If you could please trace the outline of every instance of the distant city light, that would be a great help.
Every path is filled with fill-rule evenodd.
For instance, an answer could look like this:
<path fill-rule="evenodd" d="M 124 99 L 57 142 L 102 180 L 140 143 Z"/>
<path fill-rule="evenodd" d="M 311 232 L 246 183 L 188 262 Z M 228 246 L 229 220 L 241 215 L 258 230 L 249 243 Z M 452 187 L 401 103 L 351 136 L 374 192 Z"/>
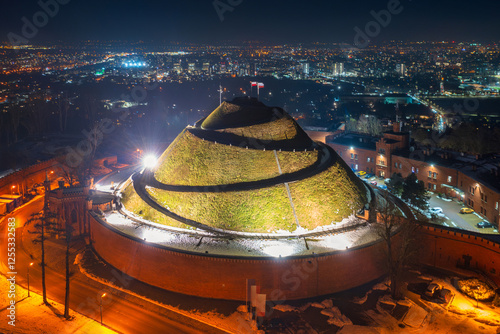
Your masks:
<path fill-rule="evenodd" d="M 144 167 L 148 168 L 152 168 L 156 166 L 157 160 L 157 158 L 153 155 L 148 155 L 144 157 L 143 163 Z"/>
<path fill-rule="evenodd" d="M 144 67 L 146 66 L 146 62 L 129 61 L 128 62 L 124 62 L 123 65 L 125 67 Z"/>

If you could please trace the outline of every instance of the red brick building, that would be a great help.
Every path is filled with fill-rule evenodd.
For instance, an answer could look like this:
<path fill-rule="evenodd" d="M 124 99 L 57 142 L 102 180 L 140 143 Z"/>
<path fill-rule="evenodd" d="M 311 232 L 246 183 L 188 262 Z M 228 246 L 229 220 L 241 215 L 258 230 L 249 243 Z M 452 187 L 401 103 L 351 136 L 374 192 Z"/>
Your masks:
<path fill-rule="evenodd" d="M 404 178 L 411 173 L 415 173 L 418 179 L 424 182 L 427 189 L 432 192 L 445 194 L 463 201 L 465 206 L 470 207 L 487 220 L 498 227 L 499 221 L 500 189 L 500 179 L 499 175 L 500 161 L 500 155 L 491 155 L 486 157 L 474 156 L 450 151 L 436 150 L 428 148 L 420 149 L 414 146 L 410 146 L 409 134 L 400 131 L 399 125 L 395 123 L 393 131 L 385 132 L 382 137 L 375 137 L 364 134 L 346 132 L 325 138 L 327 143 L 332 147 L 352 169 L 372 173 L 381 178 L 387 178 L 396 173 L 400 173 Z"/>

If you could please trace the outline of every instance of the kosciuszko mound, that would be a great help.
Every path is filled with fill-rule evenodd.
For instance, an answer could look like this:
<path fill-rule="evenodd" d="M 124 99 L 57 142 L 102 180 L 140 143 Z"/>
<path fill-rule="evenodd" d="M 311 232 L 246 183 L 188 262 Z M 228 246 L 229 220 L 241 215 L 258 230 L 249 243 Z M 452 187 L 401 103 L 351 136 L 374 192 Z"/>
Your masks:
<path fill-rule="evenodd" d="M 126 209 L 154 222 L 179 227 L 216 228 L 226 230 L 263 233 L 280 230 L 295 231 L 298 227 L 311 230 L 319 226 L 329 225 L 339 222 L 361 210 L 367 202 L 366 188 L 336 153 L 329 147 L 312 141 L 294 120 L 283 109 L 266 106 L 252 98 L 239 98 L 229 102 L 224 102 L 206 118 L 198 121 L 194 127 L 187 127 L 161 156 L 155 170 L 148 172 L 124 190 L 122 201 Z"/>

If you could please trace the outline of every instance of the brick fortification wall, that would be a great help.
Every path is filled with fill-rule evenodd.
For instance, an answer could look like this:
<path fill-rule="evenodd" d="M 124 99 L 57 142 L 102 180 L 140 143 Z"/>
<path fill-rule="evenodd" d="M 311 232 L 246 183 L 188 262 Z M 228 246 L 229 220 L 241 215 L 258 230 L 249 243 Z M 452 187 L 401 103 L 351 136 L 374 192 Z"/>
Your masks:
<path fill-rule="evenodd" d="M 365 247 L 333 252 L 327 255 L 312 255 L 308 257 L 284 258 L 258 258 L 228 257 L 187 253 L 171 250 L 167 248 L 150 244 L 123 234 L 91 215 L 90 219 L 92 247 L 107 262 L 119 270 L 143 282 L 172 291 L 209 298 L 236 300 L 245 300 L 246 296 L 245 284 L 247 278 L 254 278 L 261 287 L 261 293 L 266 293 L 269 300 L 285 300 L 300 299 L 333 293 L 359 286 L 385 275 L 383 241 Z"/>
<path fill-rule="evenodd" d="M 45 171 L 52 169 L 61 164 L 55 159 L 51 159 L 46 161 L 30 166 L 18 171 L 12 173 L 0 179 L 0 193 L 11 193 L 11 185 L 18 185 L 26 190 L 26 188 L 31 187 L 35 183 L 42 183 L 45 179 Z"/>
<path fill-rule="evenodd" d="M 308 257 L 282 258 L 256 258 L 228 257 L 187 253 L 149 244 L 141 240 L 130 237 L 90 216 L 91 236 L 94 249 L 106 261 L 118 269 L 146 283 L 172 291 L 209 298 L 240 300 L 245 300 L 245 283 L 247 278 L 254 278 L 261 287 L 261 293 L 266 293 L 271 301 L 300 299 L 323 295 L 350 289 L 369 282 L 384 275 L 384 243 L 380 242 L 363 247 L 334 252 L 324 255 L 312 255 Z M 483 238 L 479 234 L 458 232 L 433 226 L 422 226 L 419 237 L 420 251 L 419 258 L 422 264 L 452 270 L 458 267 L 479 270 L 495 283 L 500 286 L 500 244 Z"/>
<path fill-rule="evenodd" d="M 480 234 L 472 233 L 462 233 L 449 229 L 445 229 L 435 226 L 423 226 L 420 233 L 422 246 L 420 249 L 420 259 L 423 264 L 446 269 L 452 270 L 458 267 L 469 269 L 478 270 L 485 274 L 487 277 L 500 286 L 500 244 L 486 239 L 482 238 Z"/>

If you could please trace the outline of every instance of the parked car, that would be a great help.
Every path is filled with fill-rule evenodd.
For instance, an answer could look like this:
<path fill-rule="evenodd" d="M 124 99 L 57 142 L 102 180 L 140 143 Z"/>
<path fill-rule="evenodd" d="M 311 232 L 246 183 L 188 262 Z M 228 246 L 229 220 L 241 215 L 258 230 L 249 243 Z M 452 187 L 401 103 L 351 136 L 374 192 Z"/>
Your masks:
<path fill-rule="evenodd" d="M 475 225 L 479 228 L 490 228 L 495 227 L 492 224 L 487 221 L 482 221 L 478 223 Z"/>
<path fill-rule="evenodd" d="M 390 178 L 386 178 L 384 181 L 386 184 L 390 182 L 392 180 Z"/>
<path fill-rule="evenodd" d="M 373 185 L 376 186 L 377 186 L 377 181 L 373 181 L 369 183 Z"/>
<path fill-rule="evenodd" d="M 381 184 L 377 186 L 380 187 L 378 188 L 385 190 L 387 190 L 387 186 L 383 184 Z"/>
<path fill-rule="evenodd" d="M 365 171 L 357 171 L 355 174 L 358 176 L 363 176 L 367 174 Z"/>
<path fill-rule="evenodd" d="M 443 214 L 443 209 L 439 207 L 433 207 L 435 208 L 430 208 L 429 211 L 431 214 L 438 215 Z"/>
<path fill-rule="evenodd" d="M 439 284 L 435 283 L 430 283 L 427 288 L 425 292 L 425 295 L 432 298 L 437 291 L 441 290 L 441 286 Z"/>
<path fill-rule="evenodd" d="M 364 177 L 365 179 L 369 179 L 375 176 L 375 175 L 371 173 L 367 173 Z"/>
<path fill-rule="evenodd" d="M 474 213 L 474 210 L 470 208 L 466 207 L 462 208 L 461 207 L 460 213 L 463 214 L 470 214 Z"/>
<path fill-rule="evenodd" d="M 442 289 L 440 291 L 439 290 L 438 299 L 447 304 L 449 304 L 452 300 L 454 296 L 454 294 L 448 289 Z"/>

